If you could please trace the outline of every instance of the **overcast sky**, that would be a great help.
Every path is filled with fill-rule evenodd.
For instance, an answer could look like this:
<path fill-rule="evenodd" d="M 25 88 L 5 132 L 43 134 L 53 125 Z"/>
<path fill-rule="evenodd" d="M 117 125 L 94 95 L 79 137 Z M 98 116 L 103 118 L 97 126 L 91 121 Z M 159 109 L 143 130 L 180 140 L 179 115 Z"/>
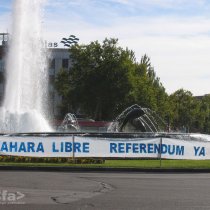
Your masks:
<path fill-rule="evenodd" d="M 48 0 L 45 9 L 43 20 L 44 32 L 44 36 L 46 40 L 54 42 L 60 42 L 61 38 L 73 34 L 80 38 L 80 44 L 87 44 L 91 41 L 97 40 L 102 41 L 106 37 L 118 38 L 121 46 L 130 48 L 135 52 L 137 60 L 140 60 L 141 56 L 146 53 L 150 58 L 155 71 L 169 94 L 181 88 L 191 91 L 195 95 L 201 95 L 210 93 L 210 0 Z M 10 31 L 12 4 L 12 0 L 0 0 L 0 32 Z"/>

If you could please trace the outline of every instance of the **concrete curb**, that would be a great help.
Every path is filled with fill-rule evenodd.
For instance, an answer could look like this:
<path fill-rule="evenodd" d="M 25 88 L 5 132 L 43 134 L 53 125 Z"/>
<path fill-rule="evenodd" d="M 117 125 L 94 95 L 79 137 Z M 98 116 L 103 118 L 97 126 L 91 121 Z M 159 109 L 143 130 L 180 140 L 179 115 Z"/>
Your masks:
<path fill-rule="evenodd" d="M 191 169 L 171 168 L 166 168 L 168 169 L 162 168 L 152 168 L 154 169 L 147 168 L 149 169 L 141 168 L 122 168 L 100 167 L 68 167 L 50 166 L 46 167 L 38 166 L 0 166 L 0 171 L 6 170 L 9 171 L 34 171 L 53 172 L 111 172 L 133 172 L 152 173 L 210 173 L 210 169 Z"/>

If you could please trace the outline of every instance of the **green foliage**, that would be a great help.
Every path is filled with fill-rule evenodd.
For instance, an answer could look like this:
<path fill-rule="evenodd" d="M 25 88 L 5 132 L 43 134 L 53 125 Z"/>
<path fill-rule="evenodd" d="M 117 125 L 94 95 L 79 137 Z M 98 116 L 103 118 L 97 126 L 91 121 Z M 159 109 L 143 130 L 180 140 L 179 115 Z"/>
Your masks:
<path fill-rule="evenodd" d="M 196 125 L 197 125 L 197 129 L 200 130 L 205 133 L 210 133 L 210 95 L 205 95 L 200 102 L 199 111 L 197 118 Z"/>
<path fill-rule="evenodd" d="M 133 51 L 119 47 L 117 39 L 105 39 L 101 45 L 98 41 L 92 42 L 88 45 L 75 45 L 70 48 L 70 52 L 72 63 L 72 67 L 70 71 L 61 70 L 56 79 L 56 83 L 55 83 L 57 90 L 63 99 L 63 114 L 68 111 L 75 113 L 79 111 L 88 115 L 97 120 L 112 120 L 125 108 L 130 105 L 136 103 L 142 106 L 151 108 L 162 114 L 167 100 L 167 95 L 164 88 L 156 76 L 153 68 L 147 55 L 143 56 L 140 63 L 136 62 L 135 56 Z"/>
<path fill-rule="evenodd" d="M 193 118 L 195 117 L 195 113 L 193 109 L 194 105 L 195 107 L 195 101 L 194 103 L 193 97 L 191 92 L 190 92 L 182 89 L 178 90 L 170 96 L 171 107 L 173 114 L 173 125 L 175 129 L 178 128 L 180 128 L 184 126 L 188 126 L 186 127 L 189 128 L 193 122 Z"/>
<path fill-rule="evenodd" d="M 209 169 L 210 167 L 210 160 L 161 160 L 161 166 L 160 164 L 160 160 L 154 159 L 150 159 L 144 160 L 146 159 L 130 160 L 105 160 L 105 161 L 101 159 L 88 159 L 92 161 L 93 162 L 88 162 L 84 158 L 82 159 L 78 159 L 78 162 L 74 163 L 73 162 L 55 163 L 49 162 L 51 163 L 37 162 L 19 162 L 9 161 L 5 160 L 5 162 L 0 161 L 0 165 L 3 166 L 23 166 L 27 168 L 28 167 L 53 167 L 51 166 L 60 167 L 80 167 L 85 169 L 88 168 L 104 168 L 102 167 L 109 168 L 132 168 L 153 169 L 157 168 L 174 169 Z M 3 156 L 0 156 L 0 160 L 1 158 Z"/>
<path fill-rule="evenodd" d="M 185 130 L 189 132 L 199 132 L 208 133 L 210 132 L 209 111 L 210 100 L 210 96 L 207 95 L 199 99 L 193 96 L 191 92 L 186 90 L 181 89 L 179 90 L 178 90 L 174 93 L 170 95 L 169 100 L 170 98 L 171 115 L 171 119 L 172 125 L 174 130 Z"/>
<path fill-rule="evenodd" d="M 154 69 L 151 65 L 150 58 L 146 55 L 145 54 L 142 58 L 140 63 L 136 63 L 135 66 L 135 73 L 132 75 L 133 77 L 131 84 L 132 84 L 131 96 L 130 101 L 132 101 L 132 103 L 137 103 L 144 107 L 150 108 L 151 109 L 157 112 L 161 117 L 165 118 L 168 112 L 169 108 L 168 96 L 158 77 L 157 78 Z"/>
<path fill-rule="evenodd" d="M 102 45 L 97 42 L 92 42 L 88 45 L 75 45 L 70 50 L 72 65 L 71 71 L 69 73 L 61 71 L 56 79 L 56 87 L 58 91 L 63 97 L 65 105 L 70 104 L 70 111 L 76 113 L 78 109 L 95 119 L 101 120 L 102 119 L 112 118 L 113 116 L 121 105 L 122 101 L 126 96 L 130 89 L 130 85 L 128 80 L 129 66 L 132 62 L 132 52 L 128 50 L 124 50 L 117 46 L 117 39 L 105 39 Z"/>

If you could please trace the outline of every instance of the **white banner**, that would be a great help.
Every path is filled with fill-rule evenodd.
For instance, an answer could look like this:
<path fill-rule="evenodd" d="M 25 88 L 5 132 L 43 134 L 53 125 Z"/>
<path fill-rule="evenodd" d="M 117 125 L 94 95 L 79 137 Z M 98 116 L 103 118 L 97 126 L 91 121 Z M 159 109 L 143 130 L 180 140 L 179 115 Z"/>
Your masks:
<path fill-rule="evenodd" d="M 163 138 L 162 141 L 162 147 L 161 156 L 162 158 L 171 159 L 188 159 L 201 160 L 210 159 L 210 142 L 186 140 L 173 139 L 169 138 Z"/>
<path fill-rule="evenodd" d="M 71 136 L 4 136 L 0 136 L 0 155 L 24 156 L 37 157 L 80 157 L 123 158 L 160 158 L 158 157 L 169 159 L 210 159 L 210 142 L 183 140 L 168 138 L 111 138 L 93 137 Z"/>

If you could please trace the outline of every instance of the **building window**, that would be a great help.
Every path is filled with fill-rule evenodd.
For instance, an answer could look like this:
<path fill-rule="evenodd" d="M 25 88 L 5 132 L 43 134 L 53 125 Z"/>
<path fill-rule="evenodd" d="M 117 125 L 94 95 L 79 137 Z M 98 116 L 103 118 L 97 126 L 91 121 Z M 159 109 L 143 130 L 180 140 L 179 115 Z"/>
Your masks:
<path fill-rule="evenodd" d="M 51 103 L 54 102 L 54 95 L 55 95 L 53 91 L 50 91 L 49 96 Z"/>
<path fill-rule="evenodd" d="M 4 64 L 3 60 L 0 59 L 0 71 L 4 71 Z"/>
<path fill-rule="evenodd" d="M 4 83 L 4 76 L 3 72 L 0 72 L 0 83 Z"/>
<path fill-rule="evenodd" d="M 55 69 L 55 59 L 51 59 L 53 60 L 50 60 L 49 65 L 50 70 L 51 69 Z"/>
<path fill-rule="evenodd" d="M 62 59 L 62 68 L 64 68 L 68 69 L 69 65 L 69 59 Z"/>
<path fill-rule="evenodd" d="M 0 95 L 0 106 L 2 106 L 3 102 L 3 97 L 4 96 Z"/>
<path fill-rule="evenodd" d="M 49 75 L 49 80 L 50 84 L 53 84 L 55 79 L 55 76 L 53 75 Z"/>

